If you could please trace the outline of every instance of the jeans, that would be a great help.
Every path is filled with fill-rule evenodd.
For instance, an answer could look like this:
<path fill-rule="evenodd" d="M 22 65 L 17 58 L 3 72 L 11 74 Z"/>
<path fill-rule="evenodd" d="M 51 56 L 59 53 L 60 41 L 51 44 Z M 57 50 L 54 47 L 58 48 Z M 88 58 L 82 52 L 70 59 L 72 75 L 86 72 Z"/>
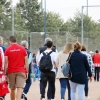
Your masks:
<path fill-rule="evenodd" d="M 95 67 L 95 75 L 94 80 L 97 81 L 95 80 L 99 81 L 99 67 Z"/>
<path fill-rule="evenodd" d="M 60 89 L 61 95 L 61 99 L 65 99 L 66 86 L 68 89 L 68 100 L 71 100 L 70 95 L 70 88 L 69 79 L 67 78 L 60 78 L 59 81 L 60 79 L 60 83 L 61 91 Z"/>
<path fill-rule="evenodd" d="M 88 79 L 87 77 L 87 82 L 86 82 L 84 90 L 85 90 L 85 95 L 87 98 L 88 94 L 88 89 L 89 91 L 88 84 Z"/>
<path fill-rule="evenodd" d="M 45 98 L 45 90 L 47 85 L 47 81 L 49 81 L 49 83 L 52 89 L 51 90 L 51 97 L 52 95 L 51 99 L 54 99 L 55 97 L 55 72 L 54 72 L 50 71 L 52 72 L 42 73 L 41 77 L 42 79 L 42 84 L 41 97 L 44 98 Z"/>
<path fill-rule="evenodd" d="M 84 88 L 85 84 L 81 84 L 75 83 L 70 81 L 71 93 L 71 100 L 76 100 L 76 88 L 78 88 L 78 100 L 84 100 Z"/>
<path fill-rule="evenodd" d="M 29 71 L 28 78 L 26 81 L 26 84 L 24 88 L 23 93 L 27 94 L 29 90 L 32 83 L 31 80 L 30 73 Z"/>

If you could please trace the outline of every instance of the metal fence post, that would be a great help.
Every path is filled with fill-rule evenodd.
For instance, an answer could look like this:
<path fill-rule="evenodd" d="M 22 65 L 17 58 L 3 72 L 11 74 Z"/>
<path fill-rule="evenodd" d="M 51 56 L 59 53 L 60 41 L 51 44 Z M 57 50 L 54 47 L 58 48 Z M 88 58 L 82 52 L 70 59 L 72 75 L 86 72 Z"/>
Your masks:
<path fill-rule="evenodd" d="M 81 22 L 81 32 L 82 30 L 81 37 L 81 43 L 84 44 L 84 40 L 83 42 L 84 39 L 84 35 L 83 37 L 84 32 L 82 31 L 84 31 L 83 26 L 83 11 L 84 7 L 82 5 L 82 9 Z"/>

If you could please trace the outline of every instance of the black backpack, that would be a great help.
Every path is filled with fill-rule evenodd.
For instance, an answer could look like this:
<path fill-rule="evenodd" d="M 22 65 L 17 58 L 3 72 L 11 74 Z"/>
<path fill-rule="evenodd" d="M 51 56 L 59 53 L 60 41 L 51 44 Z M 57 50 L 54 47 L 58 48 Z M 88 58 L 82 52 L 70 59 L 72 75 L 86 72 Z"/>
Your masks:
<path fill-rule="evenodd" d="M 43 56 L 40 61 L 40 67 L 39 68 L 41 72 L 50 72 L 53 66 L 52 63 L 50 54 L 53 52 L 51 51 L 47 54 L 46 55 L 43 51 Z"/>
<path fill-rule="evenodd" d="M 44 52 L 47 48 L 47 46 L 42 46 L 44 47 L 39 48 L 40 52 L 40 54 Z M 52 48 L 53 53 L 54 52 L 56 52 L 56 47 L 54 45 Z"/>

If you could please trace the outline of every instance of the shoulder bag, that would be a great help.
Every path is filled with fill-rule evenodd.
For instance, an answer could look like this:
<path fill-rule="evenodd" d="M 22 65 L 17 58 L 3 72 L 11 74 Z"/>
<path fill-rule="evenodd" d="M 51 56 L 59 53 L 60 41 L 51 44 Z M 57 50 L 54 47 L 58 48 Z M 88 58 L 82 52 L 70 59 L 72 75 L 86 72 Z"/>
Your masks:
<path fill-rule="evenodd" d="M 70 78 L 72 77 L 72 75 L 69 62 L 72 54 L 71 52 L 68 57 L 67 62 L 65 63 L 61 66 L 62 68 L 62 72 L 65 77 Z"/>

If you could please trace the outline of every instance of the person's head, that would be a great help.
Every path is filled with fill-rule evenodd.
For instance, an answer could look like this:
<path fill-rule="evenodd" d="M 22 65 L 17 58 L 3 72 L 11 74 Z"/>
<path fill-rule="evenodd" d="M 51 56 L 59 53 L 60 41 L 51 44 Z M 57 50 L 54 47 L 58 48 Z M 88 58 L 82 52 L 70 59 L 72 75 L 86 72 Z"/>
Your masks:
<path fill-rule="evenodd" d="M 32 57 L 35 58 L 33 57 L 37 57 L 36 56 L 35 52 Z"/>
<path fill-rule="evenodd" d="M 99 53 L 99 51 L 97 50 L 94 52 Z"/>
<path fill-rule="evenodd" d="M 9 41 L 10 45 L 14 43 L 16 43 L 16 37 L 14 36 L 10 36 Z"/>
<path fill-rule="evenodd" d="M 52 48 L 53 44 L 53 42 L 52 41 L 48 41 L 47 44 L 47 48 Z"/>
<path fill-rule="evenodd" d="M 80 42 L 76 42 L 74 45 L 74 51 L 77 51 L 75 50 L 80 51 L 81 50 L 81 46 Z"/>
<path fill-rule="evenodd" d="M 52 39 L 50 38 L 46 38 L 45 41 L 45 46 L 49 40 L 50 41 L 52 42 Z"/>
<path fill-rule="evenodd" d="M 0 36 L 0 44 L 3 45 L 3 38 L 4 37 Z"/>
<path fill-rule="evenodd" d="M 28 49 L 28 42 L 25 40 L 24 39 L 21 43 L 21 44 L 23 47 Z"/>
<path fill-rule="evenodd" d="M 85 45 L 82 45 L 81 51 L 86 51 L 86 49 Z"/>
<path fill-rule="evenodd" d="M 73 47 L 72 48 L 72 43 L 67 43 L 64 48 L 63 51 L 63 53 L 67 54 L 68 53 L 72 51 Z"/>

